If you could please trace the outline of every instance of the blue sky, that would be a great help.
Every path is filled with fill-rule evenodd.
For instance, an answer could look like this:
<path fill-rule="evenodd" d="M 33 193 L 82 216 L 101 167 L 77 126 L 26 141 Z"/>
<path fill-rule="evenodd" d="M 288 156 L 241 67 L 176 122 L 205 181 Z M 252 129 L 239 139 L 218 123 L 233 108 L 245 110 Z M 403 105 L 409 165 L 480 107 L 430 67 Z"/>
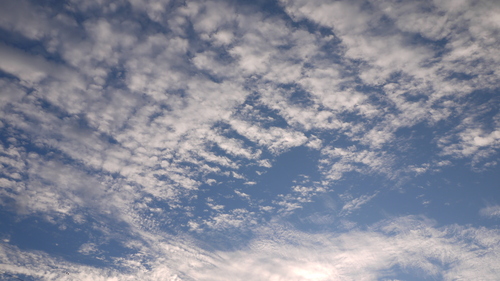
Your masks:
<path fill-rule="evenodd" d="M 272 1 L 78 0 L 56 1 L 5 0 L 0 3 L 0 271 L 2 280 L 445 280 L 496 280 L 500 274 L 500 178 L 498 170 L 500 139 L 499 82 L 500 6 L 497 1 L 445 0 L 394 1 L 390 0 L 325 1 L 288 0 Z"/>

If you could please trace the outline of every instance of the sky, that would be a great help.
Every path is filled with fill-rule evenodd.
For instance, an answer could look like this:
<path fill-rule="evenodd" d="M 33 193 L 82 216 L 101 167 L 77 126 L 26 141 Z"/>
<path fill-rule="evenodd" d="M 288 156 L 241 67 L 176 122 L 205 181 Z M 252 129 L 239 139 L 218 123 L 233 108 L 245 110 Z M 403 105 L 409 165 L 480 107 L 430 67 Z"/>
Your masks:
<path fill-rule="evenodd" d="M 500 275 L 500 48 L 500 2 L 493 0 L 341 0 L 189 0 L 1 0 L 0 13 L 0 280 L 78 280 L 82 281 L 179 280 L 259 280 L 497 280 Z"/>

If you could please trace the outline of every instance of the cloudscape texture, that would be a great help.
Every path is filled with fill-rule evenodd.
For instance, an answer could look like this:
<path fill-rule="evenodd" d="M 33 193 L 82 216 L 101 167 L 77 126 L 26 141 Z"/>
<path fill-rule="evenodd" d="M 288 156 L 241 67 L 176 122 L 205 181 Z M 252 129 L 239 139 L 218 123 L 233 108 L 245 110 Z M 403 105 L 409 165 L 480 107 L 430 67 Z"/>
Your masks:
<path fill-rule="evenodd" d="M 500 47 L 500 2 L 493 0 L 364 0 L 344 1 L 322 0 L 233 1 L 215 0 L 1 0 L 0 11 L 0 280 L 187 280 L 499 280 L 500 272 Z"/>

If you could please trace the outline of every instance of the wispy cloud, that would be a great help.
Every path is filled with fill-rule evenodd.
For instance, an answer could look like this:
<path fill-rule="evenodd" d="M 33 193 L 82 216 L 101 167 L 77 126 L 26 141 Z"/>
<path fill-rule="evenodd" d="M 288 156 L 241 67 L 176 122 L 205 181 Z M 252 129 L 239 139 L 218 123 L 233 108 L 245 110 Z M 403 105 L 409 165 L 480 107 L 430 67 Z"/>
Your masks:
<path fill-rule="evenodd" d="M 481 215 L 487 217 L 491 218 L 495 218 L 500 217 L 500 207 L 499 205 L 495 205 L 493 206 L 489 206 L 481 209 L 480 212 Z"/>
<path fill-rule="evenodd" d="M 372 195 L 363 195 L 357 198 L 351 199 L 349 198 L 352 196 L 348 196 L 349 200 L 346 202 L 342 208 L 341 213 L 343 215 L 347 215 L 358 209 L 363 205 L 370 201 L 372 199 L 378 194 L 376 193 Z"/>
<path fill-rule="evenodd" d="M 119 280 L 129 280 L 140 278 L 144 280 L 191 280 L 257 280 L 277 278 L 285 278 L 289 280 L 354 280 L 375 280 L 397 278 L 398 274 L 419 271 L 426 278 L 441 278 L 445 280 L 454 280 L 458 278 L 476 278 L 494 281 L 500 270 L 497 264 L 498 238 L 500 234 L 496 231 L 469 227 L 459 227 L 435 228 L 430 220 L 412 217 L 403 217 L 398 219 L 385 221 L 368 230 L 352 230 L 338 235 L 322 234 L 305 234 L 284 226 L 274 225 L 259 228 L 259 237 L 254 239 L 248 247 L 233 251 L 221 251 L 211 254 L 188 244 L 171 245 L 160 241 L 148 262 L 149 269 L 139 266 L 140 256 L 123 258 L 116 261 L 127 269 L 130 273 L 99 269 L 56 260 L 42 253 L 27 252 L 8 246 L 2 245 L 2 269 L 19 274 L 24 274 L 46 278 L 62 278 L 59 280 L 70 280 L 75 277 L 84 280 L 104 280 L 108 278 L 115 278 Z"/>

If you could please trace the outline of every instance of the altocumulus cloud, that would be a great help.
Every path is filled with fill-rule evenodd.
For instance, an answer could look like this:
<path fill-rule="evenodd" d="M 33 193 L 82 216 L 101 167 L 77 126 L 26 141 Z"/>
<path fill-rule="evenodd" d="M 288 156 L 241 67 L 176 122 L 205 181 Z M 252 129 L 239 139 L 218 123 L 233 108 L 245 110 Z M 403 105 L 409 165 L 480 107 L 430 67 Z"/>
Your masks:
<path fill-rule="evenodd" d="M 29 253 L 7 246 L 2 246 L 3 262 L 11 261 L 3 269 L 46 279 L 75 280 L 235 280 L 390 280 L 395 277 L 394 268 L 410 272 L 423 279 L 469 280 L 479 276 L 483 280 L 495 280 L 500 269 L 497 262 L 498 256 L 500 233 L 496 230 L 488 230 L 483 228 L 463 227 L 455 225 L 437 229 L 429 219 L 415 217 L 402 217 L 396 219 L 383 221 L 364 230 L 354 230 L 333 234 L 318 233 L 314 234 L 301 233 L 283 226 L 273 224 L 257 229 L 258 237 L 247 246 L 236 251 L 210 252 L 203 251 L 184 241 L 178 241 L 174 244 L 165 241 L 157 243 L 155 251 L 147 250 L 151 259 L 145 267 L 142 256 L 132 256 L 121 258 L 116 262 L 127 266 L 127 273 L 111 269 L 102 269 L 68 263 L 40 253 Z"/>
<path fill-rule="evenodd" d="M 2 218 L 0 268 L 6 275 L 35 280 L 387 280 L 399 279 L 494 280 L 500 273 L 500 235 L 495 221 L 499 216 L 497 168 L 500 144 L 499 83 L 500 5 L 495 1 L 381 1 L 224 1 L 88 0 L 49 1 L 7 0 L 0 3 L 0 214 Z"/>

